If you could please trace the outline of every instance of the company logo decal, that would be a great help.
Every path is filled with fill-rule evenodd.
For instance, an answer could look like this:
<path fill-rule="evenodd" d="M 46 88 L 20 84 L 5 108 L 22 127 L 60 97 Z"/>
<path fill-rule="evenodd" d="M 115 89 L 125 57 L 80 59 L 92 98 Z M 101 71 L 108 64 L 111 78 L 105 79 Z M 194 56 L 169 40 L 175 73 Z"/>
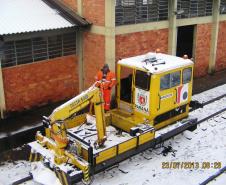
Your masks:
<path fill-rule="evenodd" d="M 136 88 L 135 91 L 135 107 L 137 111 L 147 114 L 149 114 L 149 100 L 150 92 L 148 91 L 143 90 L 138 88 Z"/>
<path fill-rule="evenodd" d="M 146 96 L 142 94 L 138 94 L 138 101 L 140 105 L 145 106 L 147 102 L 147 97 Z"/>

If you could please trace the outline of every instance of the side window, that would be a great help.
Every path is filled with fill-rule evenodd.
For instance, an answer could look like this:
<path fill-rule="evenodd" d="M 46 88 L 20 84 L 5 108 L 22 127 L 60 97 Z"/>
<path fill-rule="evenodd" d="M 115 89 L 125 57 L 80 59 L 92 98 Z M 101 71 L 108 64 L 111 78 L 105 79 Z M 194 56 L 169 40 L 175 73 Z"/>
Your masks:
<path fill-rule="evenodd" d="M 186 68 L 188 69 L 184 69 L 183 72 L 183 84 L 189 83 L 191 80 L 192 72 L 192 68 Z"/>
<path fill-rule="evenodd" d="M 179 79 L 181 79 L 181 75 L 180 71 L 178 71 L 173 73 L 167 74 L 161 77 L 160 84 L 160 90 L 163 90 L 171 88 L 179 85 L 181 80 Z"/>
<path fill-rule="evenodd" d="M 144 90 L 147 90 L 148 91 L 150 87 L 150 82 L 151 74 L 149 74 L 149 73 L 137 70 L 136 72 L 135 81 L 135 86 Z"/>
<path fill-rule="evenodd" d="M 160 82 L 160 90 L 164 90 L 170 88 L 170 74 L 165 74 L 167 75 L 162 76 Z"/>
<path fill-rule="evenodd" d="M 176 72 L 170 74 L 171 78 L 170 76 L 171 81 L 170 79 L 171 83 L 170 86 L 173 87 L 178 86 L 180 83 L 180 79 L 181 75 L 180 71 Z"/>

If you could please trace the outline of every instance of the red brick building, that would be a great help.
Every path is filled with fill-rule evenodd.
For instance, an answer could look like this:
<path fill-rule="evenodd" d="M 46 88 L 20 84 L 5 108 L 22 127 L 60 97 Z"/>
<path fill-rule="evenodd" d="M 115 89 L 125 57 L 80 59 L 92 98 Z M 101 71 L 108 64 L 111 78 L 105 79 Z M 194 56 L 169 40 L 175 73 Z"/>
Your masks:
<path fill-rule="evenodd" d="M 226 26 L 226 0 L 206 0 L 202 1 L 194 0 L 119 0 L 77 0 L 73 1 L 65 0 L 63 1 L 70 6 L 80 15 L 86 18 L 92 25 L 90 30 L 83 33 L 83 61 L 84 73 L 83 77 L 84 87 L 88 87 L 93 81 L 93 77 L 97 71 L 104 62 L 108 63 L 115 70 L 115 63 L 121 58 L 128 57 L 145 53 L 149 51 L 155 51 L 158 47 L 162 52 L 180 56 L 187 55 L 195 61 L 195 77 L 201 77 L 207 74 L 222 70 L 226 68 L 226 56 L 224 39 L 226 36 L 225 26 Z"/>
<path fill-rule="evenodd" d="M 89 23 L 85 21 L 80 17 L 76 15 L 65 14 L 63 10 L 56 11 L 57 5 L 39 0 L 22 0 L 16 1 L 6 0 L 2 2 L 0 9 L 4 9 L 0 14 L 0 60 L 1 64 L 0 73 L 0 102 L 1 118 L 7 113 L 26 110 L 35 107 L 62 100 L 69 99 L 79 93 L 78 42 L 78 30 L 89 25 Z"/>
<path fill-rule="evenodd" d="M 95 74 L 104 63 L 108 63 L 111 69 L 115 71 L 115 65 L 118 59 L 146 53 L 160 48 L 161 52 L 181 56 L 186 54 L 195 61 L 195 77 L 199 77 L 204 76 L 209 73 L 226 69 L 226 2 L 225 0 L 125 0 L 45 0 L 61 12 L 64 17 L 73 19 L 80 16 L 79 21 L 83 17 L 92 24 L 90 27 L 76 29 L 71 27 L 67 33 L 75 32 L 77 36 L 74 40 L 76 44 L 76 53 L 64 56 L 62 49 L 60 55 L 54 54 L 54 58 L 48 57 L 36 62 L 34 57 L 31 63 L 9 66 L 2 64 L 2 73 L 4 93 L 4 98 L 0 98 L 4 100 L 5 104 L 1 109 L 7 112 L 18 111 L 40 105 L 69 98 L 76 94 L 81 90 L 88 87 L 93 83 Z M 63 41 L 57 42 L 58 38 L 63 38 L 65 28 L 60 31 L 61 36 L 57 36 L 49 40 L 54 40 L 57 46 L 62 46 Z M 49 29 L 49 34 L 47 37 L 52 35 Z"/>

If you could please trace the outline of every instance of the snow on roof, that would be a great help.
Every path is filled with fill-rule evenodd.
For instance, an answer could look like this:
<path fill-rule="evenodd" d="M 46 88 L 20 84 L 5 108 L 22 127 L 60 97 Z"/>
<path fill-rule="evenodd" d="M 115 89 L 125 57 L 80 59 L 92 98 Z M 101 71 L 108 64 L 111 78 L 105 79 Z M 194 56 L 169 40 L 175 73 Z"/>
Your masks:
<path fill-rule="evenodd" d="M 193 62 L 191 60 L 187 59 L 183 59 L 183 58 L 165 54 L 159 53 L 153 53 L 149 52 L 149 53 L 142 55 L 137 56 L 124 59 L 123 59 L 118 62 L 119 64 L 129 66 L 143 70 L 145 70 L 149 72 L 154 74 L 163 72 L 178 68 L 188 66 L 193 64 Z"/>
<path fill-rule="evenodd" d="M 76 25 L 70 22 L 61 16 L 57 10 L 52 8 L 45 3 L 41 0 L 1 0 L 0 13 L 0 35 L 30 32 L 48 30 L 56 29 L 65 28 L 76 26 Z"/>

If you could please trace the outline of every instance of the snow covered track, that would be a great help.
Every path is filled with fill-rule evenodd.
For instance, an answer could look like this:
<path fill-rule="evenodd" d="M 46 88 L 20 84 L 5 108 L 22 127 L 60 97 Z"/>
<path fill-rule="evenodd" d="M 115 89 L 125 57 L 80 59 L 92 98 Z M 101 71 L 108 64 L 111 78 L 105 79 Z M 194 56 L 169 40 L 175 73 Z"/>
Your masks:
<path fill-rule="evenodd" d="M 191 112 L 199 108 L 203 108 L 205 106 L 221 99 L 225 97 L 226 97 L 225 88 L 226 90 L 226 84 L 219 86 L 215 88 L 205 91 L 199 94 L 196 94 L 192 96 L 192 100 L 190 104 L 191 110 L 190 108 L 190 112 Z"/>
<path fill-rule="evenodd" d="M 210 132 L 207 131 L 212 129 L 213 134 L 218 132 L 212 128 L 220 128 L 219 130 L 226 129 L 226 95 L 222 93 L 216 95 L 210 100 L 206 99 L 202 101 L 201 99 L 208 96 L 204 93 L 196 100 L 201 100 L 203 106 L 203 108 L 196 109 L 190 113 L 189 119 L 194 121 L 188 122 L 188 120 L 181 121 L 167 127 L 156 132 L 156 136 L 155 140 L 147 145 L 147 148 L 145 147 L 140 150 L 141 154 L 135 155 L 136 153 L 126 156 L 130 159 L 126 160 L 127 161 L 137 156 L 142 156 L 144 161 L 148 161 L 152 159 L 154 154 L 157 150 L 160 162 L 162 157 L 166 161 L 166 159 L 161 156 L 162 152 L 159 153 L 157 148 L 153 150 L 150 148 L 155 148 L 156 145 L 161 143 L 165 140 L 165 143 L 171 142 L 175 138 L 180 137 L 184 137 L 188 140 L 187 143 L 189 143 L 195 136 L 200 135 L 200 131 L 190 132 L 185 130 L 191 130 L 199 124 L 199 129 L 201 130 L 203 138 L 209 137 Z M 115 182 L 110 178 L 110 182 L 105 181 L 103 178 L 98 177 L 103 176 L 103 172 L 97 175 L 97 181 L 93 184 L 117 184 L 121 183 L 121 177 L 120 180 Z M 118 161 L 117 167 L 120 173 L 128 177 L 127 174 L 129 174 L 132 169 L 123 167 L 124 161 L 120 163 L 119 162 L 126 159 L 125 158 Z M 196 179 L 196 183 L 186 183 L 189 184 L 198 184 L 202 182 L 206 182 L 205 179 L 214 178 L 217 173 L 211 171 L 211 173 L 208 173 L 208 176 L 204 176 L 200 181 Z M 154 174 L 152 178 L 152 175 L 149 182 L 144 181 L 141 183 L 137 184 L 152 184 L 151 185 L 158 183 L 151 182 L 154 177 L 159 174 Z M 222 166 L 226 165 L 226 161 L 219 158 L 217 154 L 215 160 L 222 160 Z M 136 184 L 136 181 L 126 181 L 122 184 Z M 225 141 L 226 133 L 218 136 L 222 138 L 220 139 Z M 213 141 L 213 146 L 209 145 L 209 147 L 212 147 L 213 152 L 217 146 Z M 203 146 L 203 156 L 207 148 L 207 146 Z M 139 164 L 136 172 L 137 173 L 142 173 L 142 168 L 139 172 Z M 179 139 L 181 140 L 177 140 L 178 143 L 184 142 L 182 138 Z M 196 158 L 189 158 L 185 160 L 196 160 Z M 107 169 L 110 173 L 116 169 Z M 192 149 L 188 150 L 188 155 L 194 155 L 194 153 L 189 154 L 190 150 L 194 150 Z M 184 160 L 182 154 L 179 159 Z M 167 160 L 175 160 L 173 157 Z M 140 159 L 138 164 L 143 163 Z M 176 150 L 181 151 L 181 147 Z M 109 179 L 109 175 L 107 175 L 107 179 Z M 223 147 L 226 147 L 225 142 Z M 209 159 L 208 157 L 204 161 Z M 151 169 L 151 163 L 149 168 Z M 160 183 L 161 185 L 166 183 Z M 177 183 L 180 184 L 185 184 L 183 183 Z M 175 149 L 173 145 L 173 150 Z M 215 175 L 212 177 L 213 173 Z M 194 120 L 197 118 L 197 121 Z M 175 136 L 179 134 L 179 136 Z M 152 150 L 152 152 L 148 151 Z M 0 182 L 1 185 L 1 179 Z"/>
<path fill-rule="evenodd" d="M 206 185 L 210 182 L 215 179 L 219 176 L 226 171 L 226 166 L 223 167 L 223 168 L 218 171 L 216 171 L 218 172 L 214 174 L 201 183 L 200 185 Z"/>
<path fill-rule="evenodd" d="M 189 117 L 198 118 L 198 122 L 200 122 L 200 123 L 207 120 L 216 115 L 220 114 L 220 113 L 225 111 L 226 109 L 226 97 L 222 97 L 224 98 L 219 99 L 221 100 L 215 101 L 206 105 L 202 108 L 197 109 L 191 112 L 190 111 Z"/>
<path fill-rule="evenodd" d="M 193 101 L 198 101 L 204 105 L 209 104 L 212 100 L 212 102 L 222 98 L 226 95 L 225 91 L 226 87 L 226 84 L 222 85 L 212 89 L 210 89 L 201 93 L 193 95 L 192 98 Z"/>
<path fill-rule="evenodd" d="M 30 174 L 26 177 L 25 177 L 13 182 L 12 185 L 18 185 L 24 183 L 24 182 L 32 180 L 33 178 L 31 174 Z"/>

